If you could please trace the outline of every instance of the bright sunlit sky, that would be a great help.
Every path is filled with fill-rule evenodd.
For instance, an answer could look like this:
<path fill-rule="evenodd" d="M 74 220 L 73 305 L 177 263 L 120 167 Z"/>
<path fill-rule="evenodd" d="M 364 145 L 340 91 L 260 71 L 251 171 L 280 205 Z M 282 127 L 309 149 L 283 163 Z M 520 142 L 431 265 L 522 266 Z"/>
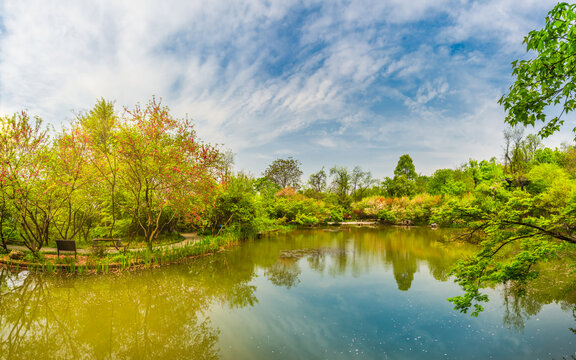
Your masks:
<path fill-rule="evenodd" d="M 0 0 L 0 114 L 7 115 L 25 109 L 57 128 L 68 125 L 78 112 L 89 110 L 100 97 L 115 101 L 118 110 L 159 96 L 176 117 L 190 116 L 194 121 L 199 138 L 235 152 L 235 168 L 259 176 L 273 160 L 290 156 L 300 160 L 306 176 L 324 167 L 359 165 L 376 177 L 391 176 L 400 155 L 409 153 L 419 174 L 429 175 L 439 168 L 454 168 L 470 159 L 501 158 L 504 111 L 496 102 L 512 83 L 510 62 L 527 56 L 522 41 L 528 31 L 542 27 L 547 13 L 557 2 L 548 0 L 321 0 L 262 0 L 158 1 L 136 0 Z M 568 127 L 545 143 L 552 148 L 573 137 Z"/>

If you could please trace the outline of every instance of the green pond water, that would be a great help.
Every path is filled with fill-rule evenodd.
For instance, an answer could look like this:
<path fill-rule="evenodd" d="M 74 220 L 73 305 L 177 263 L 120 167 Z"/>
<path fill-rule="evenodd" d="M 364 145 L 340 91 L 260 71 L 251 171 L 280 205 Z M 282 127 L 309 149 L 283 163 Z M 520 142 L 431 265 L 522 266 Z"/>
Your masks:
<path fill-rule="evenodd" d="M 502 287 L 488 290 L 491 300 L 478 319 L 456 312 L 446 299 L 461 292 L 448 276 L 449 268 L 454 262 L 472 251 L 469 245 L 443 241 L 447 232 L 423 228 L 357 228 L 302 230 L 247 242 L 223 252 L 177 265 L 119 275 L 63 277 L 59 276 L 0 272 L 0 359 L 113 359 L 122 358 L 145 359 L 493 359 L 572 359 L 576 354 L 576 323 L 573 311 L 576 300 L 574 276 L 566 275 L 570 268 L 560 263 L 547 265 L 540 279 L 520 297 L 513 289 Z"/>

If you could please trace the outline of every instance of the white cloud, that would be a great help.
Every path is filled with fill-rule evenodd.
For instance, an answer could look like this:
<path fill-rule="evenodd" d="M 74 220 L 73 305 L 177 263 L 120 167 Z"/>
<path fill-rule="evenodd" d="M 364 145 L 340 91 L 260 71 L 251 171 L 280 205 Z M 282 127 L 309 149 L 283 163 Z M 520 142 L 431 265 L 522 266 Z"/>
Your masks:
<path fill-rule="evenodd" d="M 523 1 L 513 0 L 491 0 L 487 1 L 465 1 L 464 6 L 452 7 L 450 11 L 451 15 L 455 20 L 453 26 L 449 26 L 439 36 L 451 42 L 462 42 L 472 39 L 487 40 L 498 40 L 503 44 L 498 51 L 509 52 L 517 52 L 525 49 L 522 43 L 523 38 L 530 31 L 543 25 L 548 11 L 552 9 L 557 2 L 556 0 L 527 0 Z"/>
<path fill-rule="evenodd" d="M 510 50 L 520 48 L 523 34 L 541 22 L 540 16 L 553 6 L 552 2 L 531 1 L 401 0 L 270 1 L 260 0 L 216 0 L 207 2 L 157 1 L 124 1 L 23 0 L 5 2 L 0 27 L 5 29 L 0 40 L 0 113 L 7 114 L 26 108 L 55 125 L 74 117 L 73 111 L 88 110 L 99 97 L 115 100 L 119 107 L 145 102 L 154 95 L 160 96 L 176 116 L 188 115 L 194 119 L 201 139 L 234 149 L 240 169 L 253 161 L 242 158 L 247 153 L 257 161 L 279 154 L 300 153 L 305 148 L 317 151 L 310 158 L 327 165 L 338 163 L 337 150 L 346 149 L 351 160 L 372 161 L 386 155 L 370 156 L 371 152 L 395 149 L 433 149 L 450 161 L 452 151 L 476 157 L 492 151 L 494 134 L 502 127 L 502 113 L 495 102 L 504 89 L 509 70 Z M 457 52 L 451 46 L 471 39 L 488 45 Z M 379 172 L 386 172 L 384 162 Z"/>

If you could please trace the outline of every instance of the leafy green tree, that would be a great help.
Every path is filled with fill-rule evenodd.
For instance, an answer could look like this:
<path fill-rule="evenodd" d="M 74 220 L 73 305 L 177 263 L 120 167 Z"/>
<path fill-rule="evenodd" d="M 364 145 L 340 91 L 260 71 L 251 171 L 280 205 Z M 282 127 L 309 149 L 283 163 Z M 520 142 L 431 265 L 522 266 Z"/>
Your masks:
<path fill-rule="evenodd" d="M 487 295 L 482 293 L 481 288 L 493 284 L 512 282 L 519 287 L 538 276 L 537 263 L 547 261 L 559 256 L 563 250 L 576 243 L 576 186 L 561 176 L 557 181 L 544 181 L 533 194 L 520 190 L 507 191 L 502 188 L 479 187 L 474 197 L 454 201 L 442 209 L 453 216 L 451 222 L 464 220 L 472 229 L 469 235 L 480 236 L 480 250 L 473 256 L 459 262 L 453 272 L 456 281 L 464 289 L 464 294 L 450 299 L 460 311 L 466 312 L 473 308 L 472 315 L 476 316 L 483 310 L 482 303 L 489 300 Z M 529 174 L 536 181 L 546 179 L 545 172 L 550 169 L 536 169 Z M 541 165 L 547 167 L 553 165 Z"/>
<path fill-rule="evenodd" d="M 142 233 L 149 248 L 164 228 L 174 221 L 189 224 L 201 222 L 200 216 L 214 200 L 216 189 L 216 177 L 218 161 L 218 151 L 213 147 L 199 142 L 189 120 L 176 120 L 171 116 L 167 108 L 153 98 L 144 109 L 137 105 L 129 114 L 129 118 L 120 128 L 117 140 L 120 166 L 119 183 L 126 195 L 123 205 L 126 211 L 131 214 L 133 222 Z"/>
<path fill-rule="evenodd" d="M 2 131 L 0 135 L 0 182 L 2 183 L 3 199 L 10 203 L 11 212 L 16 226 L 18 235 L 26 247 L 36 254 L 42 247 L 48 243 L 50 228 L 57 206 L 58 200 L 55 196 L 54 185 L 49 176 L 48 165 L 51 161 L 50 142 L 47 129 L 43 127 L 41 119 L 30 117 L 25 111 L 10 117 L 1 118 Z"/>
<path fill-rule="evenodd" d="M 273 198 L 282 188 L 278 185 L 270 180 L 266 177 L 262 177 L 254 180 L 254 187 L 257 192 L 261 197 L 269 199 Z M 240 174 L 237 176 L 245 176 Z"/>
<path fill-rule="evenodd" d="M 462 166 L 461 170 L 466 173 L 470 176 L 474 188 L 481 184 L 489 184 L 491 185 L 498 182 L 501 182 L 504 177 L 504 173 L 503 166 L 499 163 L 497 161 L 495 157 L 494 157 L 489 160 L 475 161 L 477 160 L 470 159 L 468 163 Z"/>
<path fill-rule="evenodd" d="M 330 169 L 330 176 L 332 177 L 331 190 L 336 196 L 339 204 L 345 207 L 349 207 L 350 203 L 349 195 L 350 191 L 350 180 L 351 176 L 346 167 L 335 166 Z"/>
<path fill-rule="evenodd" d="M 90 184 L 99 182 L 89 167 L 88 157 L 90 152 L 88 139 L 77 126 L 69 130 L 65 130 L 54 140 L 51 160 L 48 171 L 53 184 L 58 207 L 55 212 L 54 218 L 52 223 L 58 238 L 63 239 L 75 239 L 81 232 L 87 219 L 91 214 L 91 210 L 95 208 L 94 204 L 88 190 Z"/>
<path fill-rule="evenodd" d="M 414 180 L 410 180 L 406 175 L 400 175 L 393 178 L 386 177 L 383 184 L 387 194 L 392 197 L 396 197 L 409 196 L 414 194 L 416 190 L 416 184 Z"/>
<path fill-rule="evenodd" d="M 434 175 L 429 178 L 427 189 L 429 194 L 434 195 L 452 195 L 459 196 L 463 194 L 466 190 L 466 184 L 462 181 L 456 179 L 457 170 L 445 169 L 440 169 L 435 171 Z"/>
<path fill-rule="evenodd" d="M 477 221 L 476 230 L 485 234 L 481 250 L 476 256 L 461 262 L 454 272 L 457 281 L 465 291 L 464 295 L 452 299 L 459 310 L 466 311 L 474 305 L 476 316 L 482 309 L 481 302 L 489 299 L 478 291 L 483 284 L 513 282 L 521 284 L 533 279 L 537 273 L 534 265 L 558 255 L 563 248 L 576 243 L 576 198 L 573 185 L 566 181 L 554 181 L 547 173 L 551 166 L 534 167 L 527 175 L 534 181 L 529 192 L 515 190 L 509 193 L 498 189 L 484 189 L 483 201 L 466 205 L 463 216 Z M 564 116 L 576 108 L 576 27 L 576 5 L 563 2 L 558 4 L 549 12 L 543 29 L 531 31 L 525 39 L 526 50 L 537 54 L 533 59 L 514 61 L 512 65 L 515 82 L 499 101 L 507 113 L 506 122 L 513 126 L 518 124 L 535 126 L 538 121 L 544 123 L 538 134 L 542 137 L 546 137 L 559 130 L 564 123 Z M 558 107 L 561 113 L 551 118 L 546 112 Z"/>
<path fill-rule="evenodd" d="M 546 168 L 539 167 L 528 173 L 535 183 L 531 193 L 517 190 L 507 192 L 497 188 L 480 187 L 475 201 L 452 206 L 450 211 L 461 212 L 457 217 L 466 219 L 476 225 L 473 232 L 484 234 L 481 249 L 476 255 L 460 262 L 454 271 L 455 278 L 464 290 L 464 294 L 451 299 L 459 310 L 467 311 L 474 306 L 473 316 L 482 311 L 481 303 L 489 298 L 479 290 L 485 284 L 513 282 L 520 285 L 537 277 L 536 264 L 556 256 L 568 245 L 576 244 L 576 197 L 573 186 L 565 181 L 554 181 L 550 183 L 543 181 Z M 549 12 L 543 29 L 531 31 L 524 41 L 527 51 L 533 51 L 536 55 L 533 59 L 514 61 L 512 65 L 515 82 L 499 101 L 507 113 L 506 122 L 513 126 L 518 124 L 535 126 L 537 121 L 544 123 L 538 134 L 542 137 L 546 137 L 559 130 L 564 122 L 563 116 L 576 108 L 576 10 L 576 5 L 563 2 L 558 4 Z M 558 107 L 562 110 L 559 115 L 549 118 L 546 113 L 551 107 Z"/>
<path fill-rule="evenodd" d="M 415 170 L 415 165 L 414 167 L 413 161 L 409 154 L 404 154 L 399 158 L 398 162 L 394 171 L 394 177 L 405 175 L 407 180 L 415 180 L 418 176 Z"/>
<path fill-rule="evenodd" d="M 416 180 L 418 176 L 415 170 L 412 158 L 407 154 L 405 154 L 400 157 L 398 162 L 394 171 L 394 176 L 392 179 L 386 178 L 383 184 L 389 196 L 399 197 L 406 196 L 410 196 L 416 194 Z"/>
<path fill-rule="evenodd" d="M 537 195 L 542 193 L 549 189 L 552 184 L 556 182 L 569 183 L 571 182 L 567 174 L 559 165 L 544 163 L 543 164 L 539 164 L 533 167 L 527 175 L 529 182 L 527 189 L 531 194 Z"/>
<path fill-rule="evenodd" d="M 370 171 L 363 171 L 360 166 L 355 166 L 350 177 L 351 189 L 353 196 L 353 201 L 358 201 L 364 197 L 367 193 L 369 189 L 373 184 L 374 180 Z"/>
<path fill-rule="evenodd" d="M 278 159 L 268 166 L 263 175 L 278 185 L 282 188 L 289 186 L 296 188 L 300 187 L 299 186 L 300 180 L 302 173 L 301 168 L 300 170 L 301 164 L 299 161 L 290 157 L 286 159 Z"/>
<path fill-rule="evenodd" d="M 576 177 L 576 147 L 572 146 L 567 149 L 562 159 L 562 165 L 571 176 Z"/>
<path fill-rule="evenodd" d="M 108 238 L 114 236 L 117 217 L 119 217 L 118 200 L 119 156 L 117 141 L 119 120 L 115 113 L 114 103 L 101 98 L 88 113 L 80 115 L 76 126 L 88 141 L 89 151 L 87 160 L 91 165 L 91 170 L 98 180 L 90 184 L 91 191 L 94 198 L 100 200 L 97 206 L 104 218 L 103 224 L 107 231 Z"/>
<path fill-rule="evenodd" d="M 309 185 L 311 190 L 317 194 L 322 192 L 325 191 L 327 184 L 327 175 L 323 167 L 321 170 L 315 173 L 311 174 L 308 181 L 308 185 Z"/>
<path fill-rule="evenodd" d="M 576 21 L 576 5 L 563 2 L 557 4 L 548 14 L 545 25 L 543 29 L 531 31 L 524 40 L 527 52 L 534 52 L 536 57 L 529 60 L 517 60 L 512 63 L 512 73 L 515 78 L 515 82 L 510 88 L 508 93 L 500 98 L 499 103 L 503 105 L 507 113 L 506 120 L 510 125 L 522 124 L 535 126 L 537 121 L 545 123 L 538 134 L 544 138 L 560 129 L 564 122 L 563 116 L 576 108 L 576 33 L 575 29 Z M 546 111 L 552 106 L 561 108 L 560 114 L 551 118 L 547 117 Z"/>
<path fill-rule="evenodd" d="M 254 235 L 258 230 L 257 218 L 262 215 L 256 200 L 256 191 L 254 186 L 255 180 L 244 174 L 239 174 L 235 176 L 230 176 L 228 181 L 222 184 L 223 188 L 221 193 L 217 196 L 215 205 L 211 211 L 212 233 L 216 235 L 224 231 L 231 232 L 242 238 Z"/>
<path fill-rule="evenodd" d="M 537 149 L 534 154 L 534 162 L 537 164 L 552 164 L 561 165 L 565 163 L 565 158 L 568 152 L 563 152 L 556 149 L 554 150 L 547 148 Z"/>

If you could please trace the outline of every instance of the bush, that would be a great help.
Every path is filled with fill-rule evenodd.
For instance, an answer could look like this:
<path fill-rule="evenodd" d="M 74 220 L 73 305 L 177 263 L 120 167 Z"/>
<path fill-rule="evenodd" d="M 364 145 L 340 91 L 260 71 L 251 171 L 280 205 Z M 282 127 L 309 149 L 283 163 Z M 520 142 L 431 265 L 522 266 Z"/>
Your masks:
<path fill-rule="evenodd" d="M 439 195 L 434 196 L 426 194 L 420 194 L 411 199 L 407 197 L 393 198 L 387 198 L 380 196 L 371 196 L 351 205 L 354 212 L 361 213 L 363 217 L 375 217 L 385 222 L 395 224 L 406 221 L 409 221 L 415 224 L 429 224 L 434 210 L 440 206 L 443 201 L 443 197 Z"/>
<path fill-rule="evenodd" d="M 303 224 L 316 224 L 320 222 L 330 221 L 336 214 L 332 214 L 333 207 L 327 205 L 324 201 L 306 197 L 304 195 L 296 193 L 294 189 L 290 188 L 280 190 L 276 196 L 276 200 L 269 209 L 269 213 L 272 218 L 278 219 L 282 222 L 302 225 Z M 335 217 L 341 218 L 342 216 L 340 211 L 340 215 Z M 340 220 L 331 220 L 335 222 Z"/>

